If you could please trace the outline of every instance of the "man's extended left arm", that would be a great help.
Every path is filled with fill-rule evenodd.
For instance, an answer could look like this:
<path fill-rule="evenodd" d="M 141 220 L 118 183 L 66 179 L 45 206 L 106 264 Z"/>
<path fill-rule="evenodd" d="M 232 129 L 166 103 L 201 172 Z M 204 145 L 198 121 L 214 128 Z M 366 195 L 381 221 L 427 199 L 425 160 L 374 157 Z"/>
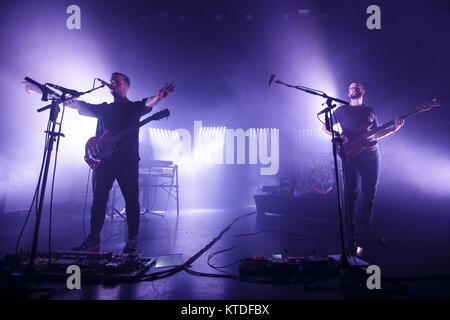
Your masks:
<path fill-rule="evenodd" d="M 157 104 L 164 98 L 166 98 L 169 94 L 175 90 L 175 85 L 171 83 L 171 84 L 166 83 L 158 92 L 156 96 L 152 96 L 146 99 L 145 104 L 146 107 L 151 108 Z"/>

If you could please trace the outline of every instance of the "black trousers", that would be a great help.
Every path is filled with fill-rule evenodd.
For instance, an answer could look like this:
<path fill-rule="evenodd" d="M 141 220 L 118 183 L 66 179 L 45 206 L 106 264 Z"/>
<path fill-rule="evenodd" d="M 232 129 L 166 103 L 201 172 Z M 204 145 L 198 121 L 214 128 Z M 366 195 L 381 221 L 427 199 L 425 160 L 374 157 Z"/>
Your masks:
<path fill-rule="evenodd" d="M 374 205 L 376 193 L 379 174 L 380 160 L 378 148 L 374 150 L 365 150 L 359 154 L 356 158 L 345 161 L 345 165 L 347 206 L 347 229 L 351 241 L 360 240 L 372 232 L 372 226 L 374 211 Z"/>
<path fill-rule="evenodd" d="M 138 178 L 139 161 L 137 160 L 106 158 L 102 162 L 98 168 L 94 169 L 93 174 L 93 204 L 91 208 L 91 233 L 100 233 L 104 223 L 106 212 L 109 193 L 116 178 L 125 201 L 126 212 L 128 228 L 128 237 L 137 236 L 139 227 L 140 217 L 139 193 Z"/>

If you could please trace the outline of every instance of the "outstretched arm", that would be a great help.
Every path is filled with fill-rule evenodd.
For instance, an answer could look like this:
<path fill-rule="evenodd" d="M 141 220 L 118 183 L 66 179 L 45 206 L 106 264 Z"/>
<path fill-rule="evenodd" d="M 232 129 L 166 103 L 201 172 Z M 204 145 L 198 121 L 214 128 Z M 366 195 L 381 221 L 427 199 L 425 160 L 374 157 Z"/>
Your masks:
<path fill-rule="evenodd" d="M 145 104 L 146 107 L 151 108 L 161 101 L 162 99 L 166 98 L 169 94 L 175 90 L 175 85 L 171 83 L 167 83 L 163 85 L 163 86 L 158 92 L 155 96 L 152 96 L 146 99 Z"/>
<path fill-rule="evenodd" d="M 75 99 L 73 100 L 71 100 L 64 103 L 65 106 L 70 108 L 79 110 L 81 106 L 81 104 L 82 102 Z"/>
<path fill-rule="evenodd" d="M 78 113 L 81 115 L 93 117 L 97 117 L 99 114 L 101 107 L 106 104 L 95 105 L 97 104 L 91 104 L 84 101 L 75 100 L 71 100 L 71 101 L 65 103 L 65 106 L 78 110 Z"/>

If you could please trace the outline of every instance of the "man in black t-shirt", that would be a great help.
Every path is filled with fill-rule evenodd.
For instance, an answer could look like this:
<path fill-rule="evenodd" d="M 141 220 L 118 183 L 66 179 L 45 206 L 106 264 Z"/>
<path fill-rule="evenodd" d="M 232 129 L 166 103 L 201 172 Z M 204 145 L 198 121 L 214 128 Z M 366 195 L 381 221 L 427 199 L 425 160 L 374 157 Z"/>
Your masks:
<path fill-rule="evenodd" d="M 345 160 L 345 170 L 347 205 L 347 229 L 350 239 L 350 247 L 353 251 L 357 246 L 363 247 L 367 242 L 385 243 L 383 238 L 375 236 L 372 229 L 372 224 L 376 189 L 378 181 L 380 160 L 378 145 L 376 141 L 400 129 L 404 123 L 404 119 L 399 118 L 395 118 L 395 123 L 393 127 L 378 132 L 372 139 L 376 143 L 371 147 L 366 149 L 354 158 Z M 378 127 L 378 123 L 375 111 L 371 108 L 363 104 L 363 97 L 365 93 L 364 87 L 359 83 L 354 82 L 350 84 L 349 89 L 350 104 L 341 106 L 335 110 L 334 115 L 336 120 L 340 125 L 342 129 L 342 136 L 344 140 L 344 147 L 349 138 L 368 124 L 372 124 L 371 129 Z M 360 215 L 356 215 L 358 195 L 361 189 L 361 200 L 359 204 Z"/>
<path fill-rule="evenodd" d="M 100 240 L 100 232 L 104 223 L 109 193 L 115 180 L 117 180 L 125 201 L 128 229 L 128 240 L 123 252 L 128 253 L 136 252 L 140 213 L 138 180 L 139 156 L 139 121 L 141 116 L 150 112 L 155 105 L 176 88 L 173 84 L 165 84 L 156 95 L 136 102 L 129 101 L 127 94 L 131 84 L 128 77 L 122 73 L 114 72 L 111 77 L 112 93 L 115 102 L 109 104 L 105 103 L 96 105 L 87 103 L 83 101 L 76 101 L 68 106 L 78 109 L 79 114 L 98 118 L 96 137 L 100 137 L 106 130 L 110 131 L 113 135 L 129 128 L 137 129 L 118 141 L 112 155 L 103 159 L 98 167 L 93 170 L 93 202 L 91 210 L 90 234 L 75 250 L 94 251 L 99 250 Z"/>

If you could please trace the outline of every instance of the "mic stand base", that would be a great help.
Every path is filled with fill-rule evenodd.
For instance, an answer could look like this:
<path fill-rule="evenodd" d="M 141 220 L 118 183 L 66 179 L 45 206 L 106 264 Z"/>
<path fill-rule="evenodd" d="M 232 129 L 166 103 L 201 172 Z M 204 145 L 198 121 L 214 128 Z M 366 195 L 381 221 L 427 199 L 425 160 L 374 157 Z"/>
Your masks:
<path fill-rule="evenodd" d="M 308 279 L 304 281 L 303 286 L 303 291 L 308 291 L 312 289 L 311 284 L 319 280 L 329 278 L 338 275 L 342 280 L 346 280 L 355 281 L 361 285 L 365 285 L 370 274 L 367 274 L 365 267 L 370 265 L 366 262 L 353 256 L 350 256 L 350 258 L 356 260 L 354 264 L 350 264 L 348 257 L 340 255 L 330 255 L 329 257 L 334 260 L 337 265 L 329 269 L 318 275 Z M 403 291 L 408 293 L 408 285 L 392 279 L 381 277 L 381 282 L 391 284 L 397 287 Z"/>

